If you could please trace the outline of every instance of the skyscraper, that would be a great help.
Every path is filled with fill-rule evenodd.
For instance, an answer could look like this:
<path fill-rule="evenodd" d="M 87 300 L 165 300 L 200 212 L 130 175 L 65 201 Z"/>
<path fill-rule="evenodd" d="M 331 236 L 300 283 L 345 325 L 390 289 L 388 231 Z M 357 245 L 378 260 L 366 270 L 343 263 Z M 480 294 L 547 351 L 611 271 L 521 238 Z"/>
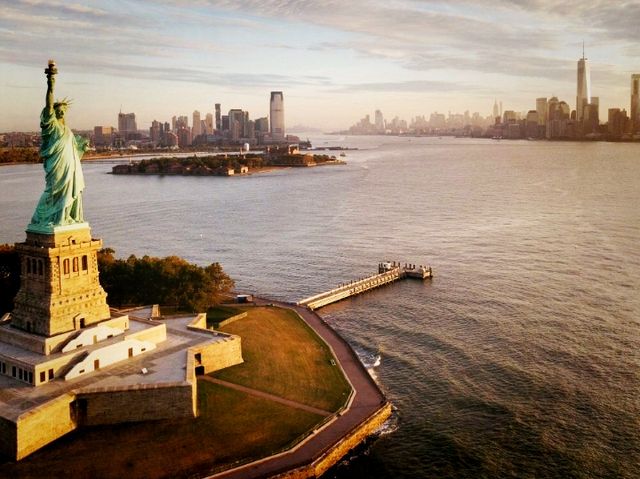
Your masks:
<path fill-rule="evenodd" d="M 231 133 L 231 140 L 238 140 L 244 136 L 245 124 L 245 115 L 242 109 L 231 109 L 228 114 L 229 122 L 229 129 Z"/>
<path fill-rule="evenodd" d="M 542 126 L 546 125 L 547 97 L 536 98 L 536 109 L 538 116 L 537 115 L 539 125 Z"/>
<path fill-rule="evenodd" d="M 631 74 L 631 98 L 630 113 L 631 129 L 632 133 L 640 132 L 640 74 Z"/>
<path fill-rule="evenodd" d="M 270 114 L 271 136 L 273 140 L 284 140 L 285 136 L 284 115 L 284 108 L 283 93 L 280 91 L 272 91 L 270 99 Z"/>
<path fill-rule="evenodd" d="M 500 116 L 500 111 L 499 109 L 497 100 L 494 100 L 493 113 L 493 117 L 494 119 Z"/>
<path fill-rule="evenodd" d="M 200 112 L 196 110 L 196 111 L 193 112 L 192 119 L 193 120 L 192 125 L 192 137 L 195 138 L 201 134 L 202 134 Z"/>
<path fill-rule="evenodd" d="M 218 131 L 222 130 L 221 109 L 221 104 L 217 103 L 215 105 L 215 129 Z"/>
<path fill-rule="evenodd" d="M 378 132 L 383 132 L 384 130 L 384 120 L 382 112 L 380 110 L 376 110 L 375 113 L 375 127 Z"/>
<path fill-rule="evenodd" d="M 155 120 L 153 120 L 150 129 L 150 137 L 153 143 L 158 144 L 160 143 L 161 139 L 161 133 L 162 123 L 159 122 Z"/>
<path fill-rule="evenodd" d="M 576 116 L 578 121 L 582 121 L 584 118 L 584 107 L 591 102 L 590 70 L 587 60 L 584 56 L 584 44 L 583 46 L 583 57 L 578 61 L 577 68 L 577 85 L 576 108 Z"/>
<path fill-rule="evenodd" d="M 207 113 L 205 119 L 205 132 L 208 136 L 209 135 L 213 134 L 214 129 L 213 116 L 211 113 Z"/>
<path fill-rule="evenodd" d="M 137 132 L 137 126 L 135 117 L 135 113 L 125 113 L 119 112 L 118 117 L 118 130 L 123 133 L 133 133 Z"/>

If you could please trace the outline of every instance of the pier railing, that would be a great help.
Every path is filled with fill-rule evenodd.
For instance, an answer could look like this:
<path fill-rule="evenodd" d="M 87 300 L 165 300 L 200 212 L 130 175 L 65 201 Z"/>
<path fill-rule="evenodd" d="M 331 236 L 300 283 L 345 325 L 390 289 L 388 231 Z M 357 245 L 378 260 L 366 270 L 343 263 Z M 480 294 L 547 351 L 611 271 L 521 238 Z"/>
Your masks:
<path fill-rule="evenodd" d="M 417 268 L 413 265 L 401 267 L 399 262 L 391 264 L 382 262 L 379 266 L 379 273 L 369 277 L 343 284 L 333 289 L 301 300 L 297 304 L 301 306 L 305 306 L 312 310 L 314 310 L 338 301 L 393 282 L 399 279 L 403 279 L 407 277 L 415 277 L 425 279 L 431 277 L 431 269 L 421 266 Z"/>

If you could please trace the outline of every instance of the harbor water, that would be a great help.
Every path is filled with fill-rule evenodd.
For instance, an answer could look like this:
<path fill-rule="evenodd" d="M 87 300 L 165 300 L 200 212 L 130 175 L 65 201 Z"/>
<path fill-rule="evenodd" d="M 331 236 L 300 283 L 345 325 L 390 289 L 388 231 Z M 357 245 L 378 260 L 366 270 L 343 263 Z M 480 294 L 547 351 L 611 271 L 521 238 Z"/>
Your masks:
<path fill-rule="evenodd" d="M 329 478 L 640 478 L 640 145 L 456 139 L 319 136 L 311 139 L 315 147 L 339 145 L 360 148 L 346 153 L 347 165 L 281 170 L 245 177 L 110 176 L 111 163 L 85 163 L 85 215 L 95 235 L 119 255 L 177 255 L 202 265 L 218 261 L 236 281 L 237 289 L 280 300 L 296 301 L 375 272 L 381 260 L 431 265 L 435 274 L 432 281 L 402 281 L 323 308 L 319 312 L 362 356 L 397 410 L 385 433 L 328 473 Z M 24 232 L 45 184 L 41 165 L 0 166 L 0 244 L 24 241 Z"/>

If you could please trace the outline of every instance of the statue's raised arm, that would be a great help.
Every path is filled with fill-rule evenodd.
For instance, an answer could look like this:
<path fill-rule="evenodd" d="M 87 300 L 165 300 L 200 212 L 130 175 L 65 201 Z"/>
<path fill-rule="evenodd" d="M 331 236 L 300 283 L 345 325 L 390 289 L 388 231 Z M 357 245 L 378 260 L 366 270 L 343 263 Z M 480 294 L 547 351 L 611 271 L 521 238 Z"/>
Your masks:
<path fill-rule="evenodd" d="M 45 108 L 53 113 L 54 103 L 54 97 L 53 93 L 55 82 L 55 76 L 57 73 L 57 69 L 54 60 L 49 60 L 48 66 L 45 70 L 45 74 L 47 77 L 47 90 L 45 102 Z"/>
<path fill-rule="evenodd" d="M 42 140 L 40 155 L 43 161 L 45 173 L 45 189 L 39 201 L 27 231 L 42 232 L 54 232 L 56 227 L 71 225 L 84 222 L 82 204 L 82 192 L 85 186 L 80 161 L 84 151 L 85 141 L 81 145 L 65 122 L 65 113 L 70 103 L 65 99 L 54 101 L 53 91 L 55 83 L 55 76 L 58 72 L 54 61 L 50 60 L 45 72 L 47 79 L 47 90 L 44 109 L 41 114 L 40 121 Z"/>

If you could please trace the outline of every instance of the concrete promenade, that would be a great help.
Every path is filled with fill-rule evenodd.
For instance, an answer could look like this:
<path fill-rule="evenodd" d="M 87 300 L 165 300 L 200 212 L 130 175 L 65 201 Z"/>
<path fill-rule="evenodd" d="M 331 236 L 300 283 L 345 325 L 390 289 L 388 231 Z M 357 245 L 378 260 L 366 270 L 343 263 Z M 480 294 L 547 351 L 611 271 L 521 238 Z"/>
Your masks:
<path fill-rule="evenodd" d="M 285 473 L 309 465 L 328 453 L 347 436 L 355 432 L 373 416 L 389 405 L 383 394 L 346 341 L 320 318 L 318 314 L 303 307 L 281 302 L 261 300 L 255 302 L 260 305 L 269 304 L 295 310 L 306 322 L 332 349 L 338 361 L 354 390 L 352 401 L 348 408 L 310 435 L 304 441 L 288 451 L 230 470 L 214 475 L 209 478 L 240 478 L 245 479 L 269 477 Z"/>

